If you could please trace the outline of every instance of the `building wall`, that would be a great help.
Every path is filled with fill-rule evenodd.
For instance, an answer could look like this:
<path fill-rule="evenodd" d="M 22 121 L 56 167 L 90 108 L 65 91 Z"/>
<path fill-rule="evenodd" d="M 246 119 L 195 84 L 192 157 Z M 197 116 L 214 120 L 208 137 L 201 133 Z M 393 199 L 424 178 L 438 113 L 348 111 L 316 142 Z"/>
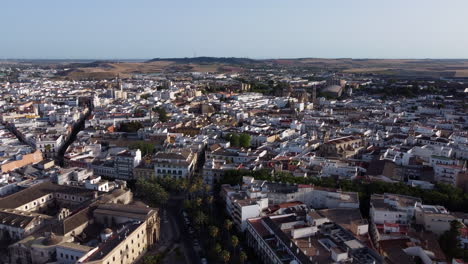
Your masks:
<path fill-rule="evenodd" d="M 153 168 L 141 168 L 136 167 L 133 171 L 134 177 L 136 179 L 142 178 L 149 179 L 153 178 L 156 176 L 155 171 Z"/>
<path fill-rule="evenodd" d="M 246 227 L 247 233 L 247 240 L 248 246 L 254 249 L 256 253 L 256 255 L 260 258 L 263 263 L 282 264 L 283 262 L 279 259 L 275 253 L 269 246 L 265 241 L 256 231 L 248 221 L 247 224 L 247 229 Z"/>
<path fill-rule="evenodd" d="M 191 176 L 192 170 L 190 166 L 190 165 L 186 167 L 184 166 L 180 166 L 175 164 L 171 165 L 169 165 L 166 163 L 156 163 L 155 166 L 155 175 L 158 177 L 162 177 L 167 176 L 175 178 L 187 178 Z"/>
<path fill-rule="evenodd" d="M 370 213 L 371 218 L 373 222 L 373 223 L 377 224 L 390 223 L 396 223 L 407 224 L 408 222 L 408 216 L 405 212 L 397 211 L 391 211 L 377 210 L 373 208 L 371 208 Z"/>
<path fill-rule="evenodd" d="M 15 209 L 23 211 L 35 211 L 45 206 L 49 203 L 54 199 L 54 195 L 51 193 L 49 194 L 47 194 L 35 200 L 31 201 L 16 208 Z"/>
<path fill-rule="evenodd" d="M 234 214 L 240 214 L 240 217 L 234 217 L 235 223 L 240 230 L 243 231 L 246 229 L 246 225 L 247 225 L 246 221 L 247 219 L 260 216 L 260 214 L 262 210 L 260 205 L 258 204 L 252 204 L 254 205 L 243 206 L 241 207 L 237 205 Z"/>
<path fill-rule="evenodd" d="M 128 235 L 126 239 L 119 244 L 109 253 L 100 260 L 92 261 L 83 261 L 82 264 L 109 264 L 113 263 L 130 264 L 134 263 L 141 257 L 146 253 L 147 249 L 155 243 L 159 238 L 159 219 L 156 214 L 149 218 L 130 234 Z M 156 236 L 156 240 L 154 239 Z"/>
<path fill-rule="evenodd" d="M 61 246 L 57 247 L 56 248 L 56 255 L 57 261 L 61 264 L 73 264 L 77 262 L 86 252 L 80 251 L 69 248 L 59 247 Z"/>
<path fill-rule="evenodd" d="M 55 251 L 55 245 L 47 246 L 42 245 L 42 240 L 40 246 L 36 245 L 32 245 L 32 247 L 30 251 L 31 256 L 32 264 L 40 264 L 47 263 L 48 260 L 52 259 L 56 252 Z"/>
<path fill-rule="evenodd" d="M 456 218 L 450 215 L 446 214 L 427 214 L 421 211 L 418 211 L 415 216 L 416 216 L 416 223 L 421 224 L 423 225 L 425 229 L 439 235 L 443 234 L 446 231 L 450 229 L 450 222 L 454 220 L 456 220 Z"/>
<path fill-rule="evenodd" d="M 0 224 L 0 239 L 4 239 L 7 237 L 12 238 L 10 239 L 17 240 L 22 239 L 25 235 L 25 230 L 21 228 L 15 227 L 8 225 Z"/>

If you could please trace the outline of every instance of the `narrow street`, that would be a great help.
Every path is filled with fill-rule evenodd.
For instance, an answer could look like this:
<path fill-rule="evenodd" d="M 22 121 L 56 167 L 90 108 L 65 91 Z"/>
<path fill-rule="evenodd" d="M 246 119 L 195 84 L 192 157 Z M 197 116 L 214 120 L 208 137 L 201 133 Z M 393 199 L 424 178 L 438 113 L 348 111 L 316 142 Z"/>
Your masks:
<path fill-rule="evenodd" d="M 194 248 L 192 239 L 183 220 L 183 216 L 181 212 L 181 208 L 183 207 L 183 203 L 184 195 L 179 196 L 172 196 L 165 207 L 166 209 L 168 220 L 173 230 L 172 235 L 177 243 L 180 243 L 182 249 L 186 259 L 186 263 L 191 264 L 200 264 L 200 258 Z M 174 235 L 177 234 L 177 236 Z"/>
<path fill-rule="evenodd" d="M 56 159 L 58 165 L 60 166 L 64 166 L 64 156 L 67 149 L 76 139 L 77 135 L 81 130 L 85 129 L 85 123 L 87 118 L 92 114 L 93 108 L 94 108 L 92 104 L 89 105 L 89 106 L 84 112 L 83 116 L 77 121 L 73 124 L 73 126 L 72 130 L 65 140 L 62 144 L 57 152 Z"/>

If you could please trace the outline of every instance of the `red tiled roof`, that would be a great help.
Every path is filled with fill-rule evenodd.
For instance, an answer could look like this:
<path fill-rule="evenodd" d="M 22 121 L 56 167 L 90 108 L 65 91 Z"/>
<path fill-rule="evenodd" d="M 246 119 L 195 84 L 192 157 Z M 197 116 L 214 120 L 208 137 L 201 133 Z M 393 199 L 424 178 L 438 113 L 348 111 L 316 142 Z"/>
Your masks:
<path fill-rule="evenodd" d="M 384 226 L 393 227 L 399 227 L 399 224 L 395 223 L 384 223 Z"/>

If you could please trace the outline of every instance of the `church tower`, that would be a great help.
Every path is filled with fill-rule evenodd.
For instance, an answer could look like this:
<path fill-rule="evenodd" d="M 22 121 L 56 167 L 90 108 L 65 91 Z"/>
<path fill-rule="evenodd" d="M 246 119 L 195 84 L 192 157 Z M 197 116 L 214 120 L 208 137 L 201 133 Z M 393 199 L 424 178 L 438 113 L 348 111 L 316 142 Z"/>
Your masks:
<path fill-rule="evenodd" d="M 117 85 L 117 89 L 121 91 L 121 92 L 123 91 L 123 87 L 122 82 L 120 76 L 120 75 L 118 72 L 116 79 Z"/>

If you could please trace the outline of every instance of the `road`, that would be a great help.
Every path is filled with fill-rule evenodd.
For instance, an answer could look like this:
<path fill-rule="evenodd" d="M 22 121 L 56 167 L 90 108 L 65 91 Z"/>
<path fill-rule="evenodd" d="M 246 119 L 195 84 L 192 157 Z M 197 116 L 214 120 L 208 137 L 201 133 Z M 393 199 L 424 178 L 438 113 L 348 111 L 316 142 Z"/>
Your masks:
<path fill-rule="evenodd" d="M 184 196 L 183 195 L 179 196 L 172 196 L 165 207 L 167 214 L 167 220 L 170 227 L 173 231 L 172 237 L 174 237 L 174 241 L 180 244 L 183 250 L 187 264 L 200 264 L 201 262 L 200 258 L 194 248 L 192 238 L 191 238 L 183 219 L 181 208 L 183 208 L 183 202 Z M 161 229 L 164 233 L 164 219 L 161 224 Z"/>

